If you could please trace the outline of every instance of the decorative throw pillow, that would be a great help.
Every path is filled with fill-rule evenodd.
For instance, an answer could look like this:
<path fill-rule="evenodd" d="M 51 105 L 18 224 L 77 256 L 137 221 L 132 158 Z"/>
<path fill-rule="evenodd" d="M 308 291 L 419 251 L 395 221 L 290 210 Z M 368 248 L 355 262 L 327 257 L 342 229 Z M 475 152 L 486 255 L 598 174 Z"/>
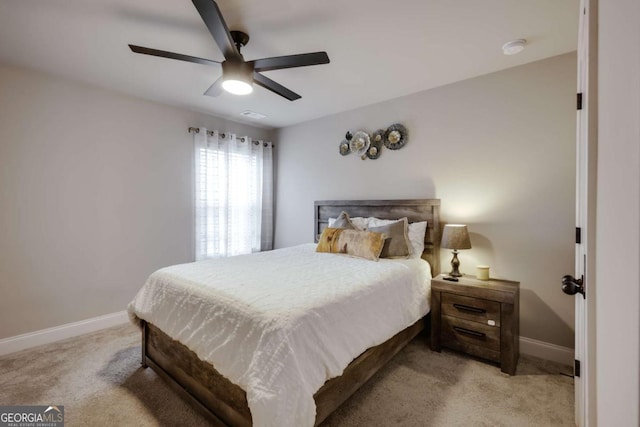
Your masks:
<path fill-rule="evenodd" d="M 316 252 L 337 253 L 342 253 L 371 260 L 377 261 L 383 248 L 386 237 L 387 236 L 381 233 L 337 228 L 325 228 L 319 240 L 316 250 Z"/>
<path fill-rule="evenodd" d="M 328 227 L 335 228 L 344 228 L 346 227 L 336 226 L 336 221 L 340 221 L 341 218 L 347 217 L 352 225 L 353 225 L 355 229 L 360 230 L 365 230 L 367 226 L 368 219 L 363 217 L 350 217 L 346 212 L 342 212 L 338 218 L 328 218 Z"/>
<path fill-rule="evenodd" d="M 374 227 L 369 227 L 367 231 L 382 233 L 388 236 L 384 243 L 384 245 L 380 255 L 381 258 L 405 258 L 409 256 L 411 252 L 411 246 L 408 235 L 408 221 L 406 217 L 388 224 Z"/>
<path fill-rule="evenodd" d="M 408 238 L 410 242 L 410 247 L 411 253 L 409 258 L 420 258 L 424 250 L 424 242 L 427 226 L 427 221 L 417 222 L 409 223 L 408 228 Z M 397 220 L 389 220 L 372 217 L 366 219 L 368 223 L 367 230 L 368 228 L 391 224 Z"/>
<path fill-rule="evenodd" d="M 338 217 L 328 226 L 332 228 L 351 229 L 357 230 L 358 229 L 353 223 L 349 217 L 348 212 L 342 211 Z"/>

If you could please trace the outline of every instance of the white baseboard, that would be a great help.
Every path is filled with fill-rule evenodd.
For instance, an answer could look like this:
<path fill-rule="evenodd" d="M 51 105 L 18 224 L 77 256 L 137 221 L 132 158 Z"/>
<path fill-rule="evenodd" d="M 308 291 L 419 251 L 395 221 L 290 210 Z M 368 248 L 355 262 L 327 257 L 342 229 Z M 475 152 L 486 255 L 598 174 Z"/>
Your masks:
<path fill-rule="evenodd" d="M 520 337 L 519 339 L 520 353 L 530 355 L 566 365 L 573 366 L 574 360 L 574 351 L 573 349 L 553 344 L 525 337 Z"/>
<path fill-rule="evenodd" d="M 49 328 L 16 336 L 0 339 L 0 356 L 30 348 L 58 341 L 96 331 L 128 322 L 128 315 L 126 311 L 122 311 L 93 318 Z"/>

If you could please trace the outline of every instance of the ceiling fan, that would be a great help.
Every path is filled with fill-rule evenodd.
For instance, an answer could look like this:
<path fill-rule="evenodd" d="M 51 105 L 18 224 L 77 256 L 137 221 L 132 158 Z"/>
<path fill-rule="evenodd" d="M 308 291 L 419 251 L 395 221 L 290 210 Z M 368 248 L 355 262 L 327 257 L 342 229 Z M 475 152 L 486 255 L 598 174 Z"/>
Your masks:
<path fill-rule="evenodd" d="M 251 93 L 253 89 L 252 83 L 259 85 L 291 101 L 302 98 L 297 94 L 260 73 L 266 71 L 330 63 L 329 57 L 326 52 L 317 52 L 259 59 L 246 61 L 239 50 L 249 42 L 249 35 L 240 31 L 229 31 L 226 23 L 215 0 L 191 0 L 226 59 L 222 62 L 165 51 L 128 44 L 130 49 L 136 53 L 162 57 L 207 65 L 222 65 L 222 76 L 215 81 L 204 94 L 210 96 L 218 96 L 223 89 L 233 94 L 242 95 Z"/>

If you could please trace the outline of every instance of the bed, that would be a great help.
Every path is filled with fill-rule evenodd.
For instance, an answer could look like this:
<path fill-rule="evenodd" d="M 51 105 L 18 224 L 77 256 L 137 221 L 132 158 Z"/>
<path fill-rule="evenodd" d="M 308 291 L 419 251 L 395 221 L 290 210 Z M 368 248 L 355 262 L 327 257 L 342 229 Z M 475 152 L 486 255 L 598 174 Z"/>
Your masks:
<path fill-rule="evenodd" d="M 256 389 L 261 392 L 263 383 L 254 384 L 253 376 L 259 376 L 260 380 L 276 378 L 273 382 L 279 385 L 277 378 L 294 378 L 291 388 L 300 384 L 302 396 L 309 376 L 309 386 L 314 390 L 312 404 L 315 411 L 314 425 L 318 425 L 410 341 L 424 329 L 427 317 L 421 317 L 407 327 L 396 327 L 407 315 L 393 312 L 372 318 L 371 313 L 377 313 L 385 309 L 370 310 L 368 321 L 382 319 L 385 323 L 378 323 L 378 327 L 386 328 L 385 337 L 374 345 L 362 347 L 362 353 L 356 353 L 355 358 L 349 357 L 350 363 L 338 360 L 333 365 L 332 356 L 338 359 L 349 356 L 340 347 L 320 346 L 315 350 L 327 365 L 320 368 L 308 365 L 306 359 L 313 359 L 314 354 L 304 353 L 304 357 L 287 359 L 289 353 L 283 352 L 283 360 L 288 361 L 272 367 L 279 359 L 268 352 L 279 352 L 279 347 L 257 350 L 229 352 L 223 353 L 220 346 L 203 350 L 200 345 L 201 341 L 192 327 L 178 326 L 164 319 L 186 317 L 188 312 L 168 305 L 163 309 L 160 304 L 152 303 L 149 307 L 156 307 L 155 318 L 142 309 L 133 315 L 142 327 L 142 363 L 144 367 L 149 366 L 181 395 L 202 411 L 214 425 L 253 426 L 252 412 L 260 415 L 260 405 L 256 403 Z M 439 210 L 440 202 L 436 199 L 412 200 L 324 201 L 314 202 L 314 242 L 328 225 L 329 218 L 335 218 L 344 210 L 352 217 L 375 217 L 383 219 L 396 219 L 406 217 L 411 222 L 427 221 L 427 230 L 424 237 L 424 250 L 421 257 L 428 262 L 433 276 L 439 274 Z M 378 262 L 349 259 L 341 255 L 332 255 L 340 261 L 332 263 L 356 270 L 366 263 L 368 267 L 349 278 L 340 273 L 341 280 L 353 280 L 355 289 L 360 289 L 356 282 L 368 274 L 375 276 L 387 274 L 386 270 L 395 269 L 389 276 L 403 278 L 398 273 L 417 263 L 426 264 L 415 260 Z M 291 318 L 291 313 L 305 313 L 300 319 L 306 319 L 313 314 L 320 328 L 334 321 L 339 327 L 338 316 L 348 311 L 345 300 L 331 308 L 306 306 L 303 298 L 292 298 L 292 307 L 283 317 Z M 269 269 L 271 265 L 266 263 L 278 258 L 286 265 L 288 256 L 311 260 L 326 254 L 314 254 L 313 245 L 289 248 L 277 252 L 251 255 L 257 264 Z M 254 360 L 266 359 L 262 366 L 269 366 L 246 380 L 243 371 L 239 371 L 238 384 L 253 384 L 245 387 L 249 392 L 232 382 L 214 368 L 218 359 L 218 367 L 224 367 L 229 377 L 234 377 L 233 370 L 235 365 L 241 365 L 243 358 Z M 195 263 L 164 271 L 162 278 L 174 276 L 191 288 L 196 296 L 200 292 L 195 279 L 204 275 L 193 271 L 203 264 Z M 339 345 L 358 348 L 372 338 L 360 335 L 364 330 L 353 322 L 352 339 Z M 252 348 L 252 327 L 245 331 L 243 322 L 237 322 L 235 337 L 245 337 L 246 348 Z M 368 292 L 362 288 L 355 299 L 347 303 L 351 305 L 368 304 L 375 308 L 375 300 L 368 301 Z M 196 329 L 203 329 L 199 313 L 208 311 L 198 306 L 191 306 L 197 308 L 186 311 L 197 314 L 187 323 L 196 324 Z M 265 402 L 269 403 L 268 397 L 281 389 L 275 388 L 259 395 L 266 395 Z M 245 262 L 242 258 L 224 261 L 236 271 L 238 266 L 232 267 L 233 262 Z M 266 301 L 270 296 L 257 292 L 254 298 Z M 287 284 L 291 281 L 282 268 L 273 263 L 275 270 L 280 268 Z M 290 417 L 287 422 L 291 425 L 297 425 L 301 420 Z M 215 324 L 206 330 L 209 335 L 216 335 Z M 200 300 L 187 294 L 180 301 Z M 285 271 L 291 275 L 300 274 L 291 263 L 291 271 Z M 309 413 L 303 397 L 302 402 L 302 413 Z M 168 294 L 178 292 L 170 287 L 161 291 Z M 227 292 L 236 292 L 235 288 L 217 296 L 223 299 L 228 296 Z M 249 285 L 243 292 L 251 294 L 253 288 Z M 219 274 L 224 277 L 225 269 L 220 267 Z M 262 425 L 271 425 L 275 422 L 261 422 Z M 218 317 L 221 322 L 226 321 L 226 316 Z M 306 323 L 299 327 L 305 333 Z M 288 411 L 286 406 L 278 409 L 283 412 Z M 322 342 L 323 337 L 318 335 L 317 342 Z M 291 342 L 297 343 L 298 339 L 292 337 Z M 398 287 L 395 293 L 403 294 Z M 322 382 L 318 383 L 321 374 Z M 303 423 L 307 424 L 308 416 Z"/>

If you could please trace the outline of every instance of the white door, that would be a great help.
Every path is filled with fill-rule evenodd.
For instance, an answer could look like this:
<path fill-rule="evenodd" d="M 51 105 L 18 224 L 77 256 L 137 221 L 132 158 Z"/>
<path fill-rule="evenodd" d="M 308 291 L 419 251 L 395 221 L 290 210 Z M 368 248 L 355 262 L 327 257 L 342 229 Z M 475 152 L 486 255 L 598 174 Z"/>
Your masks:
<path fill-rule="evenodd" d="M 589 138 L 594 136 L 590 131 L 590 121 L 593 117 L 589 110 L 595 108 L 595 103 L 590 102 L 589 88 L 594 87 L 589 75 L 590 68 L 594 70 L 590 56 L 590 24 L 590 7 L 596 2 L 591 0 L 581 0 L 577 60 L 577 89 L 578 95 L 576 159 L 576 235 L 575 268 L 574 275 L 563 277 L 563 290 L 571 294 L 575 294 L 575 406 L 575 421 L 577 426 L 584 427 L 589 425 L 589 416 L 588 409 L 590 380 L 589 375 L 591 361 L 589 355 L 589 336 L 590 308 L 586 298 L 593 299 L 594 295 L 589 288 L 589 283 L 592 279 L 587 273 L 589 259 L 588 255 L 590 240 L 593 236 L 593 227 L 589 221 L 595 219 L 588 216 L 595 199 L 595 187 L 589 184 L 595 176 L 595 163 L 594 152 L 590 149 L 593 145 Z"/>

